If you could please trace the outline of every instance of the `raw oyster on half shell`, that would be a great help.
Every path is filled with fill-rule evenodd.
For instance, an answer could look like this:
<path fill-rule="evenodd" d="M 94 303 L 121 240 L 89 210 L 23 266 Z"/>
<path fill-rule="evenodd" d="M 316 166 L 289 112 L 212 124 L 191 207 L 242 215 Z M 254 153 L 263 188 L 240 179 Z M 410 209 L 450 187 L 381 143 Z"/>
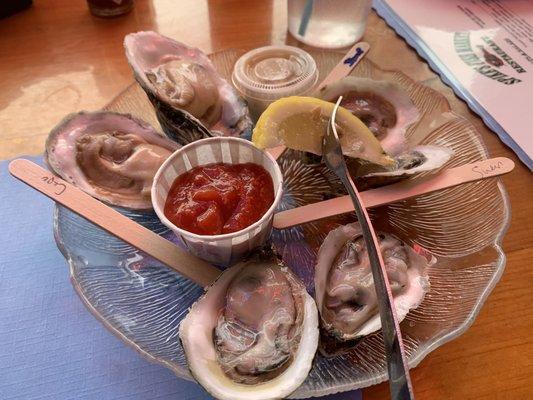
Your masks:
<path fill-rule="evenodd" d="M 155 108 L 158 119 L 166 134 L 183 144 L 212 135 L 237 136 L 250 134 L 252 125 L 247 106 L 230 84 L 221 77 L 208 57 L 197 48 L 193 48 L 152 31 L 144 31 L 127 35 L 124 41 L 125 53 L 137 81 L 146 93 Z"/>
<path fill-rule="evenodd" d="M 324 87 L 317 93 L 317 97 L 332 102 L 336 102 L 339 96 L 343 96 L 341 106 L 350 111 L 364 123 L 380 142 L 384 150 L 391 155 L 395 156 L 407 150 L 408 146 L 405 136 L 406 129 L 418 120 L 419 112 L 405 91 L 397 84 L 385 81 L 379 81 L 367 78 L 348 76 Z"/>
<path fill-rule="evenodd" d="M 360 160 L 348 159 L 347 164 L 350 173 L 361 185 L 361 189 L 386 185 L 419 173 L 435 171 L 451 159 L 454 153 L 451 149 L 446 147 L 433 145 L 419 145 L 393 158 L 395 163 L 393 168 L 389 169 L 382 168 L 381 166 Z"/>
<path fill-rule="evenodd" d="M 159 133 L 148 124 L 127 114 L 101 111 L 99 112 L 81 112 L 69 115 L 52 130 L 46 142 L 44 158 L 51 170 L 62 178 L 78 187 L 95 198 L 110 204 L 131 209 L 152 209 L 150 193 L 154 175 L 161 165 L 178 147 L 176 143 Z"/>
<path fill-rule="evenodd" d="M 300 386 L 309 373 L 318 344 L 318 314 L 315 303 L 301 282 L 286 268 L 269 255 L 259 254 L 226 270 L 220 277 L 192 307 L 180 326 L 179 334 L 192 375 L 214 397 L 224 400 L 259 400 L 284 398 Z"/>
<path fill-rule="evenodd" d="M 320 314 L 321 326 L 327 338 L 340 342 L 352 341 L 381 329 L 377 297 L 367 251 L 360 225 L 356 222 L 336 228 L 329 233 L 319 249 L 315 271 L 315 298 Z M 429 288 L 427 269 L 430 264 L 427 259 L 395 237 L 386 233 L 378 233 L 378 239 L 395 303 L 398 320 L 402 321 L 410 310 L 419 306 Z"/>
<path fill-rule="evenodd" d="M 363 187 L 371 187 L 389 184 L 414 174 L 435 170 L 445 164 L 453 156 L 453 151 L 445 147 L 433 145 L 420 145 L 413 147 L 409 146 L 405 136 L 406 130 L 419 119 L 419 112 L 410 99 L 408 94 L 397 84 L 386 81 L 379 81 L 367 78 L 348 76 L 324 87 L 317 93 L 318 97 L 331 102 L 335 102 L 339 96 L 343 96 L 341 106 L 350 111 L 364 123 L 379 141 L 382 147 L 394 160 L 393 165 L 385 167 L 364 160 L 349 158 L 347 161 L 351 175 L 362 183 Z"/>

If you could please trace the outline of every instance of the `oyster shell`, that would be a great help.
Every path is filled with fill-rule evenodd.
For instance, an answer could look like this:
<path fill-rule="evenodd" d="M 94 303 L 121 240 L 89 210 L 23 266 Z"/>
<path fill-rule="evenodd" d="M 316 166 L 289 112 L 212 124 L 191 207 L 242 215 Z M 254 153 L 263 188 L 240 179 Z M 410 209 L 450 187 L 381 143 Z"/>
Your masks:
<path fill-rule="evenodd" d="M 176 143 L 160 134 L 148 124 L 127 114 L 101 111 L 99 112 L 81 112 L 69 115 L 64 119 L 51 131 L 46 142 L 44 158 L 51 170 L 62 178 L 78 187 L 97 199 L 113 205 L 135 209 L 152 209 L 150 194 L 153 179 L 158 168 L 178 147 Z"/>
<path fill-rule="evenodd" d="M 341 106 L 349 110 L 363 122 L 374 134 L 386 152 L 392 155 L 397 155 L 405 151 L 408 146 L 405 137 L 405 133 L 408 127 L 419 119 L 419 113 L 407 94 L 399 85 L 385 81 L 380 81 L 364 78 L 348 76 L 320 89 L 316 96 L 327 101 L 335 102 L 342 95 Z"/>
<path fill-rule="evenodd" d="M 166 134 L 183 144 L 212 135 L 237 136 L 250 134 L 252 124 L 246 104 L 237 94 L 233 87 L 218 74 L 209 58 L 201 51 L 151 31 L 145 31 L 129 34 L 125 37 L 124 44 L 126 56 L 137 81 L 147 94 L 155 108 L 158 119 Z"/>
<path fill-rule="evenodd" d="M 319 249 L 315 271 L 315 298 L 320 314 L 322 327 L 327 336 L 341 342 L 352 341 L 381 329 L 378 305 L 369 260 L 360 225 L 356 222 L 336 228 L 329 233 Z M 394 299 L 398 320 L 402 321 L 410 310 L 419 306 L 429 288 L 427 269 L 430 264 L 423 256 L 418 254 L 411 248 L 390 234 L 379 233 L 378 238 L 389 281 Z"/>
<path fill-rule="evenodd" d="M 301 282 L 285 267 L 277 263 L 271 256 L 262 254 L 232 267 L 224 272 L 201 299 L 194 304 L 180 326 L 179 334 L 192 375 L 214 397 L 224 400 L 281 399 L 293 392 L 304 381 L 310 370 L 318 344 L 318 314 L 315 303 Z"/>

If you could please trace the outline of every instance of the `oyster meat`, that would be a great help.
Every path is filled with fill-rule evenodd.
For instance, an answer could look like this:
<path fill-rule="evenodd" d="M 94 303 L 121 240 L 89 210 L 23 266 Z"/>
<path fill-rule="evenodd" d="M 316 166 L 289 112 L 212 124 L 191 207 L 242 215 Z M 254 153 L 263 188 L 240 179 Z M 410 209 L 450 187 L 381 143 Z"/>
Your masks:
<path fill-rule="evenodd" d="M 315 269 L 315 297 L 321 318 L 321 326 L 326 336 L 340 342 L 351 341 L 362 337 L 376 331 L 381 328 L 377 298 L 368 256 L 359 223 L 352 223 L 335 229 L 330 232 L 320 248 Z M 410 310 L 419 306 L 429 288 L 427 269 L 430 264 L 425 257 L 417 253 L 410 247 L 390 234 L 379 233 L 378 238 L 394 300 L 398 319 L 402 321 Z"/>
<path fill-rule="evenodd" d="M 339 96 L 343 96 L 341 106 L 352 112 L 356 116 L 369 128 L 380 142 L 384 150 L 391 155 L 397 155 L 405 151 L 408 146 L 405 136 L 406 129 L 418 120 L 419 116 L 418 110 L 411 101 L 408 95 L 399 85 L 385 81 L 378 81 L 367 78 L 348 76 L 324 87 L 317 93 L 317 97 L 332 102 L 336 102 Z"/>
<path fill-rule="evenodd" d="M 46 142 L 45 159 L 50 169 L 62 178 L 78 187 L 94 197 L 112 205 L 134 209 L 152 209 L 150 194 L 153 179 L 160 166 L 178 147 L 176 143 L 160 134 L 148 124 L 127 114 L 101 111 L 102 112 L 82 112 L 69 115 L 52 130 Z"/>
<path fill-rule="evenodd" d="M 303 285 L 289 270 L 267 255 L 262 254 L 236 265 L 225 271 L 200 300 L 194 304 L 180 326 L 180 337 L 192 375 L 214 397 L 224 400 L 281 399 L 293 392 L 304 381 L 310 370 L 318 344 L 318 313 L 314 301 Z"/>
<path fill-rule="evenodd" d="M 127 58 L 137 81 L 147 94 L 155 108 L 158 119 L 167 135 L 183 144 L 212 135 L 237 136 L 250 134 L 252 125 L 247 106 L 230 84 L 221 77 L 208 57 L 201 51 L 151 31 L 131 33 L 125 37 L 124 45 Z"/>

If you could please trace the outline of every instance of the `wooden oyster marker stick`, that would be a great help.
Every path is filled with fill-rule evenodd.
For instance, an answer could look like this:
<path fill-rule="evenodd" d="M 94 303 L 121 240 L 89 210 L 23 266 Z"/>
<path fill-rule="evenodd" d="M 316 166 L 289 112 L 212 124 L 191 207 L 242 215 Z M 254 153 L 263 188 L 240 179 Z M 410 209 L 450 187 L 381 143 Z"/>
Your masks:
<path fill-rule="evenodd" d="M 444 170 L 436 174 L 421 178 L 403 181 L 393 184 L 365 191 L 360 193 L 365 208 L 369 208 L 392 203 L 402 200 L 462 184 L 505 174 L 513 170 L 514 162 L 506 157 L 497 157 Z M 273 222 L 274 228 L 282 229 L 332 216 L 355 211 L 351 198 L 347 195 L 287 210 L 275 214 Z"/>
<path fill-rule="evenodd" d="M 359 42 L 350 48 L 342 59 L 330 72 L 322 81 L 316 88 L 315 91 L 319 91 L 320 90 L 327 85 L 337 81 L 349 75 L 351 72 L 364 56 L 368 53 L 370 46 L 367 42 Z"/>
<path fill-rule="evenodd" d="M 316 88 L 315 92 L 321 89 L 325 86 L 331 83 L 339 80 L 349 75 L 350 73 L 364 56 L 368 53 L 370 46 L 367 42 L 359 42 L 352 46 L 341 60 L 331 71 Z M 282 145 L 265 150 L 276 160 L 283 152 L 287 148 Z"/>
<path fill-rule="evenodd" d="M 148 254 L 187 278 L 204 287 L 212 284 L 221 273 L 217 268 L 181 249 L 171 242 L 123 215 L 69 183 L 54 175 L 33 162 L 23 159 L 15 159 L 9 165 L 9 170 L 12 175 L 55 201 L 140 250 Z"/>

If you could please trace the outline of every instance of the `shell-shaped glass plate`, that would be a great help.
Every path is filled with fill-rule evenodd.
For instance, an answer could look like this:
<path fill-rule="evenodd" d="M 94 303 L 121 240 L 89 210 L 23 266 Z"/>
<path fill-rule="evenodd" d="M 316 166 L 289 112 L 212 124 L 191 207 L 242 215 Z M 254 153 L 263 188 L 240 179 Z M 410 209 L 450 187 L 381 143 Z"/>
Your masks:
<path fill-rule="evenodd" d="M 429 270 L 431 288 L 420 307 L 410 313 L 401 325 L 410 366 L 414 367 L 432 350 L 463 333 L 473 322 L 483 303 L 503 272 L 505 260 L 501 242 L 509 222 L 509 203 L 504 189 L 498 178 L 471 183 L 374 209 L 371 213 L 378 229 L 394 234 L 413 246 L 418 246 L 433 254 L 438 261 Z M 55 211 L 55 235 L 58 245 L 69 262 L 74 287 L 90 311 L 111 331 L 150 360 L 165 365 L 182 378 L 191 379 L 178 335 L 178 326 L 190 306 L 202 293 L 202 289 L 154 260 L 67 210 L 59 206 Z M 409 129 L 407 136 L 410 143 L 433 143 L 453 148 L 455 155 L 445 167 L 449 167 L 488 158 L 487 150 L 472 124 L 451 112 L 449 104 L 441 94 L 414 81 L 398 71 L 383 71 L 367 60 L 362 60 L 353 75 L 396 82 L 404 88 L 421 112 L 421 120 Z M 364 338 L 350 353 L 332 358 L 316 357 L 313 369 L 304 384 L 293 394 L 294 398 L 311 397 L 373 385 L 386 379 L 386 368 L 381 333 L 376 333 Z M 280 209 L 286 209 L 322 200 L 339 194 L 343 189 L 323 166 L 304 164 L 298 152 L 286 152 L 279 161 L 285 176 L 285 193 Z M 285 261 L 303 280 L 311 292 L 314 263 L 317 250 L 328 231 L 339 224 L 351 221 L 353 217 L 345 215 L 273 233 L 272 240 Z M 130 113 L 159 127 L 153 110 L 143 91 L 135 83 L 122 93 L 106 108 L 117 111 Z M 235 61 L 242 52 L 230 50 L 214 54 L 212 58 L 219 71 L 228 79 Z M 323 78 L 341 58 L 341 53 L 330 51 L 312 52 Z M 132 213 L 121 210 L 128 216 L 168 238 L 173 237 L 153 214 Z"/>

